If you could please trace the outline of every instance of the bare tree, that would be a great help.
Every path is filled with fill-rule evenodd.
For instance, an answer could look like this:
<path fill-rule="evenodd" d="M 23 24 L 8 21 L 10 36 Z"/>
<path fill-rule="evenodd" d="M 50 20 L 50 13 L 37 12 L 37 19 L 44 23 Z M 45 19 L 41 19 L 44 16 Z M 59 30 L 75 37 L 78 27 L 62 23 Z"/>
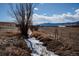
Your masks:
<path fill-rule="evenodd" d="M 32 3 L 22 3 L 18 4 L 14 5 L 16 6 L 10 5 L 11 7 L 11 16 L 17 20 L 19 27 L 19 28 L 21 32 L 21 36 L 24 38 L 28 38 L 28 29 L 32 27 L 32 22 L 33 8 L 34 8 Z"/>

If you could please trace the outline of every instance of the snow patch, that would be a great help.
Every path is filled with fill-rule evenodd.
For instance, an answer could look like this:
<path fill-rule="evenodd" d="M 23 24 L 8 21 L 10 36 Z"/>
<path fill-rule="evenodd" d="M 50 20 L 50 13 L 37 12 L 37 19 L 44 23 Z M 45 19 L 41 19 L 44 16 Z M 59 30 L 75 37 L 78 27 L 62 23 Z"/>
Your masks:
<path fill-rule="evenodd" d="M 37 39 L 33 37 L 32 38 L 28 38 L 28 40 L 25 39 L 25 41 L 27 45 L 30 49 L 31 51 L 32 49 L 32 51 L 31 55 L 34 56 L 57 56 L 57 55 L 53 53 L 55 52 L 48 51 L 44 45 L 43 47 L 43 42 L 38 41 L 40 40 L 35 40 Z M 31 46 L 32 43 L 32 48 Z M 31 41 L 31 45 L 30 43 Z M 29 41 L 30 41 L 30 42 L 29 43 Z"/>

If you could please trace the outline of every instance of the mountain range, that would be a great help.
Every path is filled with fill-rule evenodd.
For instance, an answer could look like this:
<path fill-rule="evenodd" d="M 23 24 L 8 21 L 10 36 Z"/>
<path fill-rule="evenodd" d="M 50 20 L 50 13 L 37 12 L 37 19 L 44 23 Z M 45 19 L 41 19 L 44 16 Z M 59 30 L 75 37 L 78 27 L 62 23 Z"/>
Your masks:
<path fill-rule="evenodd" d="M 47 23 L 39 24 L 36 26 L 79 26 L 79 21 L 75 22 L 71 22 L 63 23 Z"/>

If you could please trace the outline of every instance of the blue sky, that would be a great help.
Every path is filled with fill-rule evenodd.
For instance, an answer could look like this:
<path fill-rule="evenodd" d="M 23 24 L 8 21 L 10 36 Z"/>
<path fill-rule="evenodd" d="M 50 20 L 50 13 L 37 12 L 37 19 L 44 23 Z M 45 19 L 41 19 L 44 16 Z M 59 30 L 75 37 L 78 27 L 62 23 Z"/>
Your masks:
<path fill-rule="evenodd" d="M 67 3 L 50 3 L 52 4 L 48 3 L 50 4 L 40 4 L 37 6 L 36 6 L 39 10 L 35 12 L 39 14 L 44 14 L 45 13 L 51 16 L 53 14 L 60 14 L 69 12 L 74 13 L 74 10 L 79 8 L 79 4 L 75 3 L 77 4 L 71 4 L 73 3 L 67 4 L 69 3 L 65 4 Z"/>
<path fill-rule="evenodd" d="M 34 24 L 47 23 L 57 23 L 68 22 L 72 22 L 79 21 L 79 4 L 77 3 L 39 3 L 38 5 L 37 3 L 34 9 L 33 20 Z M 0 4 L 0 21 L 4 21 L 7 22 L 5 21 L 10 22 L 15 21 L 15 19 L 11 18 L 8 12 L 10 9 L 10 8 L 9 4 Z"/>
<path fill-rule="evenodd" d="M 9 12 L 10 7 L 9 4 L 4 4 L 0 3 L 0 21 L 2 21 L 7 22 L 5 21 L 10 22 L 8 21 L 12 22 L 13 20 L 10 16 L 8 12 Z"/>

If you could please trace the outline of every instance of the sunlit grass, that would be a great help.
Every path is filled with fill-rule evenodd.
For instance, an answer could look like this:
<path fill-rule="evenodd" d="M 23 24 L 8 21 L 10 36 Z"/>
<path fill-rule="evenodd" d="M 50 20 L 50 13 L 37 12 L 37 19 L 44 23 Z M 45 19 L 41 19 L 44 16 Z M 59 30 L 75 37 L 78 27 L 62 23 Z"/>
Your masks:
<path fill-rule="evenodd" d="M 0 29 L 15 29 L 17 27 L 11 26 L 0 26 Z"/>

